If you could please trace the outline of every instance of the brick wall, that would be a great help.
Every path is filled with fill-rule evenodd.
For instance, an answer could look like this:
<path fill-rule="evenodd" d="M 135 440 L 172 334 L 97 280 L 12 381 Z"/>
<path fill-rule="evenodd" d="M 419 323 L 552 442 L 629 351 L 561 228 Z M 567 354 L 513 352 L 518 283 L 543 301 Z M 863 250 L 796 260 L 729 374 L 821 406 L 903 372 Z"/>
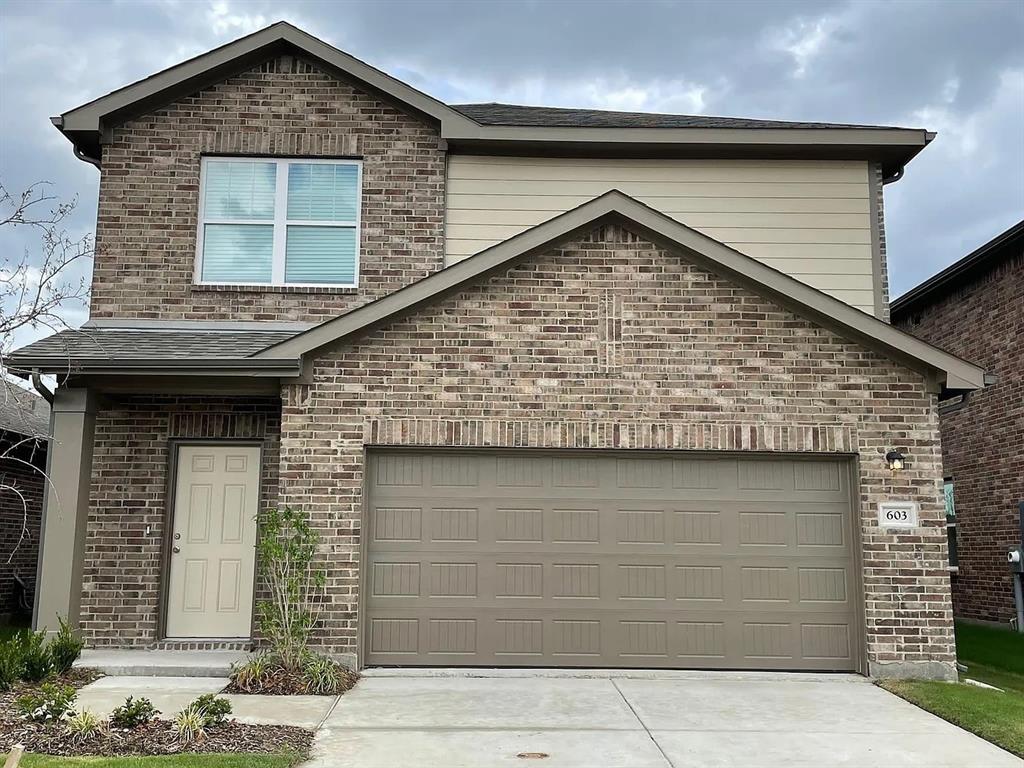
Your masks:
<path fill-rule="evenodd" d="M 92 317 L 319 321 L 392 291 L 443 266 L 443 237 L 445 158 L 435 128 L 301 60 L 281 57 L 114 129 L 111 143 L 104 145 L 91 302 Z M 364 160 L 359 289 L 275 288 L 237 290 L 193 286 L 201 158 L 202 153 L 360 157 Z"/>
<path fill-rule="evenodd" d="M 41 515 L 43 499 L 46 452 L 45 444 L 31 444 L 19 449 L 8 448 L 11 444 L 6 441 L 12 438 L 19 442 L 23 436 L 0 432 L 0 453 L 5 453 L 5 457 L 0 459 L 0 615 L 12 613 L 16 606 L 13 576 L 18 575 L 34 590 L 38 554 L 39 550 Z"/>
<path fill-rule="evenodd" d="M 109 399 L 97 413 L 83 584 L 81 631 L 90 646 L 142 647 L 156 642 L 170 452 L 172 438 L 260 439 L 264 441 L 261 486 L 261 508 L 277 503 L 280 403 L 277 398 L 249 398 L 243 400 L 203 397 L 130 397 Z"/>
<path fill-rule="evenodd" d="M 1014 614 L 1013 587 L 1004 554 L 1019 541 L 1018 504 L 1024 500 L 1024 299 L 1024 255 L 1018 242 L 1016 255 L 923 308 L 894 318 L 896 325 L 929 342 L 980 365 L 998 377 L 998 383 L 970 395 L 963 408 L 940 411 L 944 472 L 953 478 L 957 523 L 959 571 L 953 578 L 954 607 L 958 616 L 989 621 L 1007 622 Z"/>
<path fill-rule="evenodd" d="M 549 254 L 540 256 L 324 354 L 313 364 L 314 383 L 288 386 L 283 391 L 281 480 L 283 501 L 312 511 L 323 532 L 330 598 L 321 642 L 335 653 L 353 653 L 356 648 L 360 522 L 365 444 L 843 452 L 860 454 L 860 506 L 869 661 L 898 673 L 914 663 L 918 674 L 951 675 L 954 656 L 935 397 L 926 392 L 922 377 L 690 264 L 613 225 Z M 883 498 L 912 499 L 920 503 L 922 528 L 906 533 L 885 532 L 875 527 L 877 502 Z M 894 478 L 884 466 L 884 453 L 897 445 L 913 459 L 910 468 Z"/>

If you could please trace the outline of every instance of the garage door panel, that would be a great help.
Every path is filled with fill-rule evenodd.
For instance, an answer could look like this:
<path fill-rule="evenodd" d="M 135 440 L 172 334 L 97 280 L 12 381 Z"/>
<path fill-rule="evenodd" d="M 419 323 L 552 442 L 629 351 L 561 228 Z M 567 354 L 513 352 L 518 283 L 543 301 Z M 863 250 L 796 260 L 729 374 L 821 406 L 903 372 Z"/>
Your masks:
<path fill-rule="evenodd" d="M 810 618 L 795 612 L 751 616 L 739 613 L 693 612 L 681 618 L 653 612 L 638 613 L 624 617 L 611 611 L 596 613 L 568 612 L 555 618 L 538 616 L 525 610 L 497 611 L 493 609 L 466 616 L 451 612 L 427 620 L 412 610 L 372 621 L 369 651 L 384 664 L 434 664 L 572 666 L 631 666 L 631 659 L 646 659 L 637 666 L 726 668 L 809 669 L 848 669 L 854 664 L 852 627 L 843 614 L 826 614 Z"/>
<path fill-rule="evenodd" d="M 373 664 L 690 667 L 788 669 L 854 669 L 855 582 L 849 547 L 850 504 L 843 462 L 578 455 L 553 452 L 533 455 L 447 452 L 372 455 L 368 489 L 369 543 L 366 573 L 366 663 Z"/>
<path fill-rule="evenodd" d="M 619 602 L 618 610 L 628 610 L 636 601 L 667 600 L 679 602 L 715 601 L 727 604 L 743 603 L 745 609 L 758 610 L 764 604 L 788 603 L 805 605 L 807 610 L 817 610 L 816 605 L 852 604 L 850 567 L 838 565 L 830 558 L 801 558 L 799 567 L 781 558 L 701 555 L 691 557 L 642 554 L 589 554 L 586 559 L 563 554 L 553 556 L 527 552 L 481 555 L 471 560 L 457 553 L 437 553 L 431 558 L 411 560 L 403 556 L 370 556 L 368 595 L 392 607 L 405 599 L 411 603 L 447 606 L 450 600 L 460 602 L 468 597 L 506 602 L 511 600 L 530 601 L 554 600 L 564 604 L 574 600 Z"/>

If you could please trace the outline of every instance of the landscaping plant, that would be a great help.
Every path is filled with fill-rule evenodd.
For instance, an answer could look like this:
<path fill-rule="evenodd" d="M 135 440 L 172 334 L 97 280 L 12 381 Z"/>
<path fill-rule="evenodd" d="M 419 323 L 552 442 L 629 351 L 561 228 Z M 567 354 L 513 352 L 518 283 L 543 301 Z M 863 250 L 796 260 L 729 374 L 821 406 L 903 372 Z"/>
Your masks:
<path fill-rule="evenodd" d="M 66 726 L 73 740 L 80 743 L 88 740 L 103 730 L 104 721 L 88 710 L 82 710 L 67 719 Z"/>
<path fill-rule="evenodd" d="M 73 706 L 78 694 L 72 686 L 58 683 L 44 683 L 38 690 L 24 695 L 16 699 L 15 706 L 23 719 L 38 723 L 44 723 L 56 722 L 69 717 L 73 714 Z"/>
<path fill-rule="evenodd" d="M 114 709 L 111 714 L 109 719 L 111 727 L 123 730 L 130 730 L 146 724 L 155 718 L 160 713 L 153 705 L 149 699 L 142 697 L 135 699 L 131 696 L 127 696 L 124 704 Z"/>
<path fill-rule="evenodd" d="M 334 695 L 348 687 L 344 685 L 344 676 L 346 672 L 335 661 L 320 655 L 312 655 L 307 658 L 302 670 L 302 678 L 307 693 L 313 695 Z"/>
<path fill-rule="evenodd" d="M 45 631 L 41 630 L 36 632 L 26 629 L 18 633 L 11 641 L 19 644 L 20 648 L 22 670 L 21 675 L 24 681 L 34 683 L 44 681 L 53 671 L 53 664 L 51 654 L 45 642 Z"/>
<path fill-rule="evenodd" d="M 232 664 L 230 676 L 234 684 L 240 691 L 258 693 L 268 681 L 273 671 L 275 665 L 271 655 L 262 653 L 251 657 L 243 664 Z"/>
<path fill-rule="evenodd" d="M 58 632 L 48 647 L 49 654 L 52 662 L 53 671 L 58 675 L 63 675 L 70 671 L 74 663 L 80 656 L 85 642 L 76 637 L 69 622 L 58 615 L 59 627 Z"/>
<path fill-rule="evenodd" d="M 203 713 L 204 717 L 204 727 L 208 727 L 220 725 L 226 722 L 227 716 L 231 714 L 232 710 L 230 701 L 225 698 L 215 696 L 215 694 L 204 694 L 190 704 L 190 708 L 194 708 Z"/>
<path fill-rule="evenodd" d="M 181 710 L 174 718 L 174 726 L 180 742 L 184 745 L 188 745 L 205 738 L 206 713 L 194 703 Z"/>
<path fill-rule="evenodd" d="M 260 532 L 257 547 L 257 560 L 263 588 L 269 598 L 258 603 L 259 626 L 280 666 L 289 673 L 299 673 L 309 653 L 308 646 L 311 631 L 317 620 L 319 607 L 322 603 L 326 581 L 325 572 L 314 565 L 319 537 L 304 514 L 295 508 L 267 508 L 259 522 Z"/>
<path fill-rule="evenodd" d="M 20 642 L 15 637 L 0 643 L 0 692 L 7 691 L 21 678 L 23 670 L 23 659 Z"/>
<path fill-rule="evenodd" d="M 308 645 L 325 595 L 326 573 L 315 565 L 319 537 L 302 511 L 286 507 L 268 509 L 260 517 L 257 557 L 260 579 L 260 594 L 269 596 L 257 602 L 259 627 L 269 646 L 268 652 L 251 657 L 246 663 L 232 667 L 230 691 L 263 694 L 313 694 L 336 695 L 352 687 L 358 679 L 356 675 L 332 660 L 311 650 Z"/>

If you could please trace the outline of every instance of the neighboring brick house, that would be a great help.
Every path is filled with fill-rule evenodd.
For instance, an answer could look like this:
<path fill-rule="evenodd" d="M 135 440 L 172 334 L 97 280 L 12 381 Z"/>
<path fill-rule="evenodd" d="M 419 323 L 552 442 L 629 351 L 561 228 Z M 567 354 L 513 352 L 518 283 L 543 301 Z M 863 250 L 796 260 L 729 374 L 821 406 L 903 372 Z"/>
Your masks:
<path fill-rule="evenodd" d="M 881 190 L 933 137 L 924 130 L 440 102 L 282 22 L 71 111 L 53 121 L 102 174 L 91 319 L 83 330 L 34 343 L 10 358 L 23 372 L 63 373 L 53 412 L 62 524 L 47 511 L 40 616 L 67 611 L 93 647 L 204 647 L 252 641 L 255 516 L 262 507 L 284 503 L 309 512 L 320 534 L 329 598 L 316 632 L 317 644 L 356 665 L 616 666 L 850 670 L 883 675 L 955 677 L 936 399 L 983 386 L 984 370 L 889 326 Z M 907 455 L 906 469 L 890 470 L 891 451 Z"/>
<path fill-rule="evenodd" d="M 49 408 L 46 401 L 34 394 L 9 384 L 5 386 L 0 382 L 0 618 L 16 614 L 29 606 L 19 606 L 19 598 L 30 600 L 34 591 L 38 561 L 49 427 Z M 14 577 L 21 580 L 28 590 L 23 595 Z"/>
<path fill-rule="evenodd" d="M 995 376 L 995 383 L 985 389 L 939 403 L 945 482 L 952 491 L 955 515 L 950 521 L 950 531 L 956 545 L 955 571 L 952 576 L 954 611 L 960 617 L 1007 624 L 1016 615 L 1012 581 L 1005 554 L 1020 545 L 1019 505 L 1024 502 L 1024 220 L 893 302 L 892 322 L 903 330 L 957 355 L 968 356 Z"/>

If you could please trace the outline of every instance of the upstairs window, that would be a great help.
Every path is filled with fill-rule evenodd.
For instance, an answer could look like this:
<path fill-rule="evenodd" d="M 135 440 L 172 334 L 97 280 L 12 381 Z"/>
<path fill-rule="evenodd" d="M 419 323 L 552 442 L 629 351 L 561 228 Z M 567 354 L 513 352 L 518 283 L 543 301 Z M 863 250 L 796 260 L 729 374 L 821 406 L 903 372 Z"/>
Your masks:
<path fill-rule="evenodd" d="M 352 287 L 357 286 L 361 179 L 361 165 L 359 161 L 209 157 L 202 160 L 199 231 L 197 237 L 197 282 L 203 284 L 328 287 Z"/>

